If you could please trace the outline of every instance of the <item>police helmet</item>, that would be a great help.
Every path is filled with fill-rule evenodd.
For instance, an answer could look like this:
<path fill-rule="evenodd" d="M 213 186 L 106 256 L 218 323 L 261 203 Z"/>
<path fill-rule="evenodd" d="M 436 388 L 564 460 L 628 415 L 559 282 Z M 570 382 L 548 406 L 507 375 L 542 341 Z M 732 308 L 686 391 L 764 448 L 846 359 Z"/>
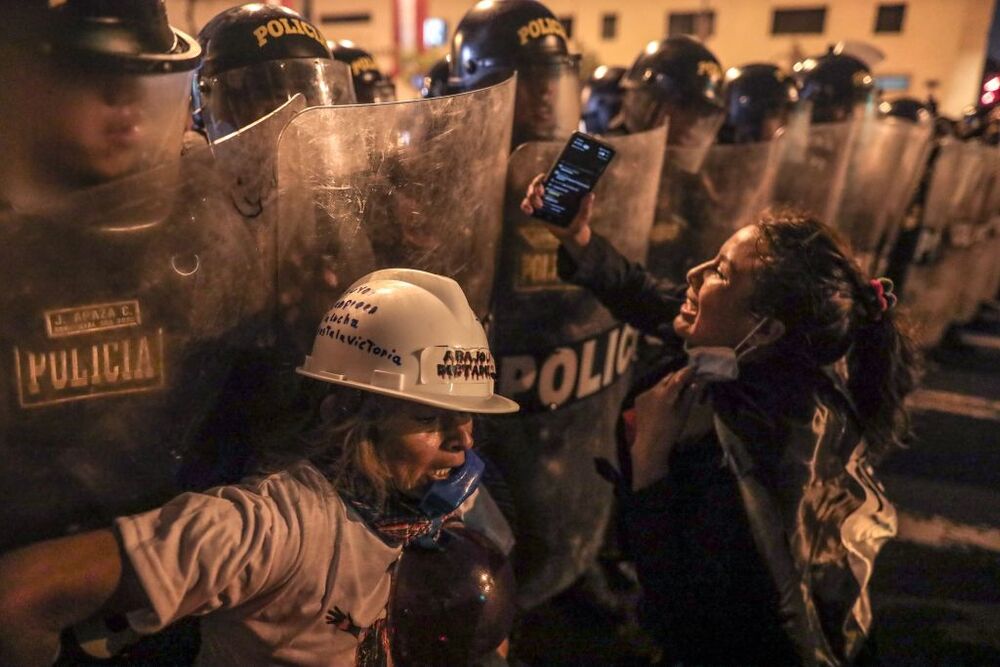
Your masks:
<path fill-rule="evenodd" d="M 862 61 L 849 55 L 834 53 L 832 50 L 822 56 L 806 59 L 794 65 L 794 70 L 800 75 L 800 99 L 812 105 L 812 122 L 817 123 L 833 122 L 846 120 L 853 116 L 857 107 L 873 103 L 875 91 L 873 78 L 869 67 Z"/>
<path fill-rule="evenodd" d="M 396 97 L 395 84 L 379 68 L 372 54 L 347 40 L 342 40 L 328 43 L 333 59 L 345 64 L 350 68 L 357 102 L 366 103 L 395 101 Z"/>
<path fill-rule="evenodd" d="M 445 528 L 436 544 L 427 547 L 412 545 L 405 548 L 395 574 L 395 581 L 389 607 L 389 621 L 393 654 L 397 664 L 419 667 L 472 664 L 497 648 L 510 632 L 515 611 L 513 574 L 507 559 L 491 541 L 477 532 L 459 524 Z"/>
<path fill-rule="evenodd" d="M 628 132 L 640 132 L 663 124 L 669 118 L 667 144 L 673 147 L 693 150 L 672 153 L 671 159 L 687 172 L 696 172 L 715 138 L 724 117 L 722 102 L 722 69 L 714 54 L 695 38 L 687 34 L 649 43 L 636 59 L 622 80 L 622 85 L 625 90 L 621 116 L 624 127 Z"/>
<path fill-rule="evenodd" d="M 164 2 L 160 0 L 66 0 L 62 2 L 47 0 L 20 0 L 10 8 L 13 30 L 8 37 L 22 48 L 29 48 L 42 55 L 89 69 L 108 72 L 148 74 L 190 71 L 198 65 L 201 53 L 198 43 L 190 36 L 169 25 Z"/>
<path fill-rule="evenodd" d="M 778 129 L 785 125 L 789 114 L 798 102 L 798 89 L 793 79 L 772 64 L 749 64 L 728 70 L 725 78 L 724 99 L 726 117 L 719 133 L 719 143 L 745 143 L 771 140 Z"/>
<path fill-rule="evenodd" d="M 660 99 L 688 106 L 700 104 L 721 109 L 723 75 L 720 63 L 713 53 L 697 39 L 688 35 L 671 36 L 664 40 L 650 42 L 638 56 L 621 83 L 628 90 L 641 89 L 653 91 Z"/>
<path fill-rule="evenodd" d="M 570 54 L 567 35 L 564 26 L 546 6 L 535 0 L 482 0 L 466 13 L 457 27 L 451 42 L 451 83 L 456 89 L 469 90 L 489 86 L 507 78 L 515 71 L 522 71 L 532 68 L 577 68 L 580 56 Z"/>
<path fill-rule="evenodd" d="M 585 84 L 581 95 L 582 119 L 587 132 L 594 134 L 600 134 L 607 133 L 613 118 L 617 116 L 621 109 L 623 93 L 620 83 L 626 72 L 626 68 L 619 66 L 607 66 L 603 65 L 596 68 L 594 72 Z"/>
<path fill-rule="evenodd" d="M 348 69 L 332 60 L 323 37 L 317 28 L 288 7 L 251 3 L 225 10 L 208 22 L 198 35 L 205 55 L 193 88 L 192 100 L 196 126 L 203 126 L 210 139 L 214 141 L 252 123 L 280 106 L 296 94 L 303 94 L 308 107 L 353 102 Z"/>
<path fill-rule="evenodd" d="M 448 94 L 449 90 L 448 86 L 448 82 L 450 71 L 450 53 L 446 55 L 434 63 L 428 71 L 423 77 L 420 92 L 422 98 L 428 98 L 439 97 Z"/>
<path fill-rule="evenodd" d="M 555 140 L 565 138 L 579 127 L 580 107 L 579 55 L 570 53 L 567 34 L 563 25 L 547 7 L 534 0 L 482 0 L 466 13 L 456 29 L 451 42 L 451 73 L 449 84 L 454 91 L 468 91 L 496 84 L 508 78 L 516 71 L 518 75 L 512 134 L 512 146 L 534 140 Z"/>

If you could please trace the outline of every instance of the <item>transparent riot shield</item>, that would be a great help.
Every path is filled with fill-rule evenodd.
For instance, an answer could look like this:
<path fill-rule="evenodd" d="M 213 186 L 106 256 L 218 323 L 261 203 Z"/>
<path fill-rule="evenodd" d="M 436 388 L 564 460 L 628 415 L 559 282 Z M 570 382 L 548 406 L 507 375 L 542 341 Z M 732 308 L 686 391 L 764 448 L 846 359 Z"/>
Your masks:
<path fill-rule="evenodd" d="M 276 280 L 278 207 L 277 200 L 277 147 L 280 134 L 294 116 L 306 108 L 306 98 L 300 94 L 294 96 L 279 108 L 252 124 L 213 143 L 211 147 L 223 185 L 233 206 L 254 238 L 263 278 L 268 281 L 266 293 L 268 299 L 267 310 L 274 313 L 277 294 Z M 266 331 L 268 341 L 274 340 L 274 331 Z"/>
<path fill-rule="evenodd" d="M 922 223 L 922 231 L 915 257 L 905 287 L 903 302 L 907 304 L 913 321 L 917 324 L 916 339 L 921 347 L 932 347 L 938 343 L 957 314 L 968 271 L 969 252 L 973 239 L 974 222 L 982 212 L 989 185 L 991 149 L 980 144 L 947 139 L 941 142 L 930 183 Z"/>
<path fill-rule="evenodd" d="M 785 139 L 780 136 L 771 141 L 765 142 L 713 146 L 709 151 L 702 169 L 708 198 L 705 217 L 691 226 L 691 257 L 697 263 L 714 257 L 723 243 L 737 230 L 755 221 L 757 214 L 771 204 L 778 166 L 786 147 Z"/>
<path fill-rule="evenodd" d="M 959 239 L 965 243 L 966 260 L 964 280 L 961 284 L 956 319 L 958 323 L 967 323 L 974 319 L 982 302 L 993 296 L 989 291 L 993 281 L 993 272 L 997 259 L 994 222 L 993 218 L 1000 202 L 1000 185 L 997 181 L 998 167 L 1000 160 L 1000 148 L 980 144 L 976 161 L 982 165 L 983 173 L 978 184 L 979 188 L 975 197 L 976 203 L 969 213 L 971 219 L 964 236 L 958 235 Z"/>
<path fill-rule="evenodd" d="M 808 116 L 802 112 L 792 115 L 789 123 L 771 141 L 748 144 L 713 145 L 700 157 L 691 155 L 692 148 L 667 147 L 658 196 L 656 218 L 651 232 L 648 267 L 652 273 L 681 283 L 691 267 L 714 256 L 723 242 L 736 230 L 752 222 L 756 214 L 774 202 L 785 165 L 790 161 L 802 161 L 807 153 L 809 134 Z M 701 162 L 700 170 L 695 174 L 685 168 L 695 157 Z"/>
<path fill-rule="evenodd" d="M 807 139 L 795 148 L 791 148 L 783 154 L 777 172 L 774 193 L 774 203 L 803 209 L 824 220 L 829 220 L 828 212 L 835 201 L 848 163 L 849 150 L 858 125 L 851 122 L 817 124 L 809 126 Z"/>
<path fill-rule="evenodd" d="M 484 450 L 503 472 L 517 510 L 514 561 L 521 605 L 530 608 L 566 588 L 595 561 L 611 511 L 611 486 L 596 474 L 593 461 L 598 456 L 613 458 L 616 421 L 638 342 L 636 330 L 616 322 L 589 292 L 559 281 L 556 268 L 558 242 L 537 220 L 523 215 L 518 206 L 532 177 L 548 169 L 563 147 L 561 142 L 524 143 L 511 155 L 507 181 L 503 250 L 494 297 L 491 338 L 499 363 L 499 392 L 519 402 L 523 410 L 515 416 L 484 420 Z M 597 186 L 593 226 L 631 260 L 643 261 L 651 228 L 665 140 L 665 128 L 630 136 L 605 138 L 618 152 Z"/>
<path fill-rule="evenodd" d="M 232 206 L 208 147 L 154 170 L 78 193 L 34 212 L 4 212 L 0 221 L 0 336 L 3 397 L 0 418 L 0 551 L 46 537 L 107 525 L 115 516 L 151 507 L 176 493 L 179 463 L 206 423 L 239 351 L 254 341 L 262 318 L 263 286 L 254 239 Z"/>
<path fill-rule="evenodd" d="M 658 190 L 653 226 L 650 232 L 647 267 L 653 274 L 679 283 L 683 281 L 688 270 L 702 259 L 700 255 L 698 230 L 712 217 L 711 212 L 712 191 L 703 171 L 691 173 L 685 166 L 697 158 L 692 156 L 693 150 L 703 154 L 703 149 L 666 147 Z"/>
<path fill-rule="evenodd" d="M 1000 262 L 996 261 L 1000 254 L 1000 159 L 994 158 L 994 172 L 990 192 L 984 212 L 984 228 L 983 235 L 985 239 L 983 245 L 984 263 L 985 267 L 983 280 L 979 294 L 980 303 L 1000 298 Z"/>
<path fill-rule="evenodd" d="M 495 86 L 465 94 L 383 104 L 311 108 L 297 116 L 281 135 L 278 153 L 278 203 L 281 223 L 277 234 L 279 310 L 282 324 L 302 355 L 310 350 L 316 324 L 336 296 L 361 275 L 378 268 L 409 267 L 451 276 L 462 285 L 474 310 L 483 318 L 487 313 L 501 230 L 503 192 L 513 112 L 514 82 L 509 80 Z"/>
<path fill-rule="evenodd" d="M 932 129 L 931 124 L 917 124 L 895 118 L 863 117 L 856 122 L 843 179 L 833 187 L 835 199 L 828 208 L 825 221 L 841 231 L 850 243 L 861 267 L 868 273 L 874 273 L 884 262 L 892 245 L 926 160 Z"/>

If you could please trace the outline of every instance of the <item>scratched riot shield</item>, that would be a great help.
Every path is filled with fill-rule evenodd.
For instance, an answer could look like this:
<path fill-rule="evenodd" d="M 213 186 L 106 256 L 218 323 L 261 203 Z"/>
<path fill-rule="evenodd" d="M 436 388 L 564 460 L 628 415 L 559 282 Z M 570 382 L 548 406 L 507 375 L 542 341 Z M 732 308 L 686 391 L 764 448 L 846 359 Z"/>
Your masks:
<path fill-rule="evenodd" d="M 1000 159 L 994 157 L 994 171 L 990 191 L 983 217 L 984 221 L 984 235 L 983 249 L 985 269 L 984 276 L 979 293 L 979 302 L 985 302 L 996 299 L 1000 296 L 1000 262 L 995 261 L 1000 255 Z"/>
<path fill-rule="evenodd" d="M 853 127 L 846 168 L 840 180 L 832 188 L 834 198 L 827 210 L 825 221 L 837 228 L 847 238 L 862 269 L 871 274 L 883 267 L 925 163 L 933 129 L 931 123 L 917 124 L 901 119 L 869 116 L 858 120 Z"/>
<path fill-rule="evenodd" d="M 278 289 L 282 322 L 302 355 L 310 349 L 316 323 L 342 289 L 361 276 L 377 268 L 410 267 L 450 276 L 462 285 L 475 312 L 484 318 L 487 312 L 501 230 L 503 191 L 513 112 L 514 84 L 512 79 L 486 89 L 430 99 L 381 104 L 312 108 L 295 117 L 279 141 L 278 171 L 280 224 L 278 231 Z"/>
<path fill-rule="evenodd" d="M 980 144 L 963 142 L 949 138 L 941 142 L 930 183 L 922 221 L 921 235 L 906 285 L 903 299 L 916 325 L 915 335 L 919 345 L 928 348 L 938 344 L 958 313 L 963 286 L 968 274 L 969 252 L 973 239 L 974 222 L 982 211 L 990 179 L 990 149 Z"/>
<path fill-rule="evenodd" d="M 757 214 L 771 204 L 777 169 L 786 146 L 785 139 L 780 136 L 771 141 L 742 144 L 715 145 L 709 151 L 702 169 L 708 197 L 707 214 L 698 225 L 691 225 L 691 258 L 696 262 L 704 261 L 714 256 L 722 245 L 735 231 L 755 221 Z"/>
<path fill-rule="evenodd" d="M 955 320 L 960 323 L 967 323 L 975 317 L 982 302 L 992 297 L 990 290 L 993 280 L 993 268 L 997 262 L 994 222 L 993 218 L 1000 200 L 1000 186 L 997 182 L 998 162 L 998 147 L 979 145 L 977 153 L 977 159 L 983 169 L 974 206 L 969 212 L 970 222 L 963 238 L 966 255 L 964 282 L 960 283 L 959 301 Z"/>
<path fill-rule="evenodd" d="M 784 164 L 805 155 L 809 129 L 806 114 L 794 114 L 789 123 L 773 141 L 748 144 L 712 145 L 702 157 L 692 155 L 692 149 L 671 146 L 667 147 L 658 195 L 656 215 L 651 233 L 647 266 L 653 274 L 681 283 L 691 267 L 714 256 L 721 245 L 734 231 L 753 221 L 753 215 L 774 202 Z M 701 163 L 700 171 L 692 173 L 684 166 L 693 162 Z"/>
<path fill-rule="evenodd" d="M 49 203 L 43 210 L 4 212 L 0 221 L 0 336 L 3 397 L 0 412 L 0 551 L 39 539 L 109 524 L 116 515 L 147 509 L 175 493 L 177 467 L 211 411 L 238 350 L 254 341 L 262 313 L 263 289 L 254 240 L 230 204 L 213 157 L 206 146 L 175 162 Z"/>
<path fill-rule="evenodd" d="M 519 402 L 520 414 L 483 421 L 486 453 L 501 469 L 511 490 L 517 514 L 514 559 L 521 606 L 532 607 L 568 586 L 595 561 L 611 510 L 611 487 L 594 472 L 593 457 L 613 457 L 617 414 L 626 390 L 638 340 L 635 330 L 616 321 L 589 292 L 560 281 L 556 269 L 558 241 L 536 220 L 522 214 L 518 206 L 532 177 L 548 169 L 562 148 L 562 142 L 531 142 L 521 145 L 509 158 L 503 246 L 492 315 L 492 345 L 499 362 L 499 392 Z M 664 127 L 649 132 L 623 137 L 605 137 L 618 153 L 597 185 L 593 227 L 633 261 L 643 261 L 651 227 L 665 139 Z"/>
<path fill-rule="evenodd" d="M 785 152 L 778 167 L 774 191 L 774 203 L 796 207 L 809 212 L 825 221 L 830 219 L 828 213 L 839 197 L 839 189 L 849 163 L 850 149 L 859 127 L 854 121 L 811 125 L 808 129 L 808 137 L 800 147 Z"/>
<path fill-rule="evenodd" d="M 705 150 L 673 146 L 666 147 L 655 209 L 654 222 L 650 232 L 647 267 L 653 274 L 679 283 L 683 281 L 688 270 L 703 259 L 701 255 L 699 231 L 712 217 L 711 211 L 713 192 L 703 170 L 696 172 L 689 171 L 685 166 L 693 161 L 700 163 L 701 157 L 693 158 L 695 152 L 702 154 Z"/>
<path fill-rule="evenodd" d="M 224 187 L 233 208 L 242 218 L 249 232 L 253 235 L 261 268 L 261 274 L 268 283 L 266 293 L 268 300 L 267 310 L 273 313 L 277 291 L 275 283 L 277 248 L 276 249 L 278 211 L 276 182 L 277 178 L 276 158 L 279 136 L 294 116 L 306 108 L 305 96 L 295 95 L 279 108 L 243 129 L 213 142 L 211 146 Z M 273 339 L 273 332 L 267 331 L 268 339 Z"/>

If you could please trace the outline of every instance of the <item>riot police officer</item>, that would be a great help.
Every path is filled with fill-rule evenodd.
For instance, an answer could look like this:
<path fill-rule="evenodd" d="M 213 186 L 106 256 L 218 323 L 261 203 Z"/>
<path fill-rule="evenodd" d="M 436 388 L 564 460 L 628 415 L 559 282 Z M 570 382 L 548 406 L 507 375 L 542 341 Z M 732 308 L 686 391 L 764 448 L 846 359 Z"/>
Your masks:
<path fill-rule="evenodd" d="M 306 107 L 352 102 L 354 98 L 347 67 L 333 60 L 323 37 L 317 28 L 289 8 L 258 3 L 252 3 L 225 10 L 207 23 L 197 36 L 205 54 L 192 91 L 195 125 L 203 127 L 210 141 L 216 141 L 252 123 L 276 109 L 296 94 L 304 95 Z"/>
<path fill-rule="evenodd" d="M 797 86 L 792 78 L 773 65 L 756 63 L 730 69 L 726 76 L 724 94 L 725 119 L 718 135 L 718 143 L 727 144 L 747 143 L 771 140 L 780 128 L 785 126 L 799 99 Z"/>
<path fill-rule="evenodd" d="M 683 35 L 652 42 L 639 54 L 621 82 L 625 92 L 618 129 L 630 134 L 666 124 L 668 133 L 665 159 L 654 225 L 650 235 L 648 266 L 655 274 L 682 282 L 688 268 L 699 261 L 699 231 L 709 220 L 711 194 L 700 170 L 724 118 L 722 86 L 723 73 L 719 62 L 712 52 L 694 37 Z"/>
<path fill-rule="evenodd" d="M 367 103 L 396 101 L 396 92 L 395 85 L 389 77 L 380 70 L 372 54 L 348 40 L 340 40 L 327 43 L 333 58 L 337 61 L 347 64 L 350 69 L 355 92 L 356 102 L 361 103 Z"/>
<path fill-rule="evenodd" d="M 50 202 L 52 197 L 121 177 L 179 155 L 185 119 L 186 91 L 191 70 L 196 66 L 202 51 L 192 38 L 169 26 L 162 3 L 148 1 L 113 4 L 79 0 L 56 3 L 28 0 L 4 7 L 11 30 L 0 45 L 0 97 L 4 112 L 0 121 L 0 201 L 17 208 Z"/>
<path fill-rule="evenodd" d="M 848 120 L 858 113 L 873 106 L 876 95 L 874 80 L 870 69 L 864 62 L 850 55 L 835 53 L 832 49 L 824 55 L 804 60 L 794 66 L 801 79 L 801 100 L 812 105 L 812 123 L 828 123 Z"/>
<path fill-rule="evenodd" d="M 620 113 L 624 92 L 620 85 L 626 71 L 625 67 L 601 65 L 597 67 L 585 84 L 581 96 L 582 114 L 581 121 L 585 131 L 594 134 L 606 134 L 611 126 L 611 121 Z"/>
<path fill-rule="evenodd" d="M 570 53 L 565 29 L 552 12 L 541 3 L 534 0 L 492 0 L 480 2 L 467 12 L 458 26 L 452 39 L 450 84 L 454 90 L 467 91 L 495 84 L 518 72 L 512 141 L 514 147 L 531 140 L 549 140 L 566 137 L 577 127 L 580 115 L 580 102 L 578 72 L 579 55 Z"/>
<path fill-rule="evenodd" d="M 669 118 L 668 133 L 668 145 L 683 147 L 706 147 L 712 143 L 723 119 L 722 96 L 723 73 L 719 62 L 712 52 L 697 39 L 686 34 L 649 43 L 636 59 L 623 79 L 621 84 L 625 90 L 622 108 L 621 126 L 625 131 L 632 133 L 660 125 Z"/>

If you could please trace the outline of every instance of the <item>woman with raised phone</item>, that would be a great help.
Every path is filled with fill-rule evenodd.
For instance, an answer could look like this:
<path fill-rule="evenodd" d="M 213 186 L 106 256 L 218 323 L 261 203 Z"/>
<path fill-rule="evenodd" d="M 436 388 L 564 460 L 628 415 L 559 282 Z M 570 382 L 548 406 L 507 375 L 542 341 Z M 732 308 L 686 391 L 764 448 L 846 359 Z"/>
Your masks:
<path fill-rule="evenodd" d="M 910 425 L 903 401 L 915 384 L 915 352 L 897 319 L 891 281 L 864 276 L 835 231 L 796 211 L 770 211 L 731 236 L 713 257 L 689 270 L 685 286 L 664 283 L 625 259 L 588 225 L 595 198 L 589 194 L 569 228 L 548 227 L 561 241 L 557 266 L 561 278 L 589 289 L 616 317 L 665 342 L 662 361 L 637 386 L 623 407 L 620 449 L 619 512 L 627 551 L 635 561 L 643 591 L 640 613 L 645 626 L 663 646 L 666 664 L 853 664 L 874 660 L 868 588 L 878 550 L 896 531 L 896 514 L 873 475 L 872 464 L 903 443 Z M 542 176 L 532 182 L 520 207 L 529 215 L 542 204 Z"/>

